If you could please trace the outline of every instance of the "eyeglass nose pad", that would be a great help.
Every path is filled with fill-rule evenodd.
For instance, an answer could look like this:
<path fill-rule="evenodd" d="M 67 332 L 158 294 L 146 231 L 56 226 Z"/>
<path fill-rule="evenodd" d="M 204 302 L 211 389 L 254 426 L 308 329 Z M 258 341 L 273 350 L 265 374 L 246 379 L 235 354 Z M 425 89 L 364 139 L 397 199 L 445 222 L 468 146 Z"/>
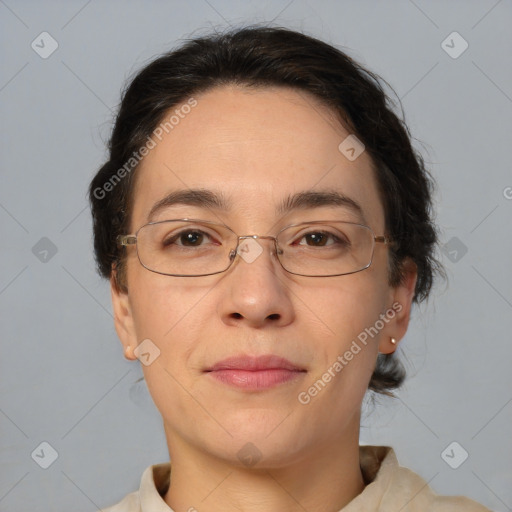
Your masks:
<path fill-rule="evenodd" d="M 229 260 L 232 262 L 235 258 L 237 254 L 237 250 L 236 249 L 232 249 L 229 254 Z M 270 252 L 271 255 L 275 254 L 278 255 L 278 256 L 283 254 L 283 250 L 278 246 L 277 247 L 277 252 L 274 252 L 272 249 Z"/>

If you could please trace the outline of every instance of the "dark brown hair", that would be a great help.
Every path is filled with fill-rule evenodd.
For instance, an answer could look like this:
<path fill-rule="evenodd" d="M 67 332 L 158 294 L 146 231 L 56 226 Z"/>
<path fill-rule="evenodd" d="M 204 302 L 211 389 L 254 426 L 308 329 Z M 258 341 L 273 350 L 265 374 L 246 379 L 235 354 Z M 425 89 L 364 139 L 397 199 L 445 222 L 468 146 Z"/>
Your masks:
<path fill-rule="evenodd" d="M 135 157 L 171 109 L 197 95 L 217 86 L 232 84 L 248 87 L 285 86 L 311 94 L 332 110 L 343 124 L 363 142 L 374 163 L 379 190 L 384 207 L 386 232 L 397 242 L 390 250 L 389 284 L 396 287 L 404 277 L 403 264 L 407 258 L 415 263 L 418 273 L 414 301 L 419 303 L 428 297 L 436 273 L 443 274 L 441 265 L 435 258 L 437 232 L 432 217 L 432 196 L 433 182 L 419 153 L 413 149 L 406 123 L 394 113 L 396 106 L 385 93 L 382 79 L 364 68 L 343 52 L 320 40 L 288 29 L 264 26 L 252 26 L 188 40 L 179 48 L 162 55 L 138 72 L 125 89 L 109 143 L 109 159 L 99 170 L 90 184 L 89 193 L 93 219 L 95 257 L 100 275 L 109 278 L 114 267 L 118 270 L 118 285 L 126 290 L 123 268 L 123 249 L 117 246 L 116 237 L 127 232 L 129 226 L 134 178 L 139 160 Z M 380 393 L 391 395 L 389 390 L 400 387 L 405 377 L 405 369 L 395 354 L 380 354 L 368 388 Z"/>

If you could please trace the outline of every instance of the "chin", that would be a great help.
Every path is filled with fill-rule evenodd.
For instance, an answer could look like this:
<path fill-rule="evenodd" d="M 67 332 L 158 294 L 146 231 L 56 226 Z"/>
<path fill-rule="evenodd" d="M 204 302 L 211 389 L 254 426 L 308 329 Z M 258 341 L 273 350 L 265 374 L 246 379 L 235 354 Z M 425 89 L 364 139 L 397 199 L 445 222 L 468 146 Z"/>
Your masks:
<path fill-rule="evenodd" d="M 286 467 L 300 459 L 302 454 L 305 450 L 298 448 L 297 440 L 290 436 L 278 436 L 274 439 L 266 438 L 264 436 L 239 438 L 237 435 L 229 444 L 229 446 L 221 447 L 217 446 L 213 448 L 213 452 L 227 463 L 234 466 L 250 469 L 252 468 L 262 470 L 266 469 Z"/>

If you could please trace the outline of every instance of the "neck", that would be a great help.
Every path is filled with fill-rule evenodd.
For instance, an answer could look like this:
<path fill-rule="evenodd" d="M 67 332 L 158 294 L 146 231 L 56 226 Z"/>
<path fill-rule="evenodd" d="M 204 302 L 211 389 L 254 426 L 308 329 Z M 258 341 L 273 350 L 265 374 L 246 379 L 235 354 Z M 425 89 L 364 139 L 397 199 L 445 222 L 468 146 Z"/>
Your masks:
<path fill-rule="evenodd" d="M 177 436 L 166 430 L 171 459 L 171 484 L 164 498 L 165 502 L 175 511 L 241 512 L 291 512 L 309 510 L 317 512 L 337 512 L 364 490 L 364 482 L 359 463 L 359 428 L 350 435 L 344 433 L 343 437 L 315 447 L 291 464 L 284 467 L 265 467 L 264 461 L 253 468 L 243 468 L 192 447 Z"/>

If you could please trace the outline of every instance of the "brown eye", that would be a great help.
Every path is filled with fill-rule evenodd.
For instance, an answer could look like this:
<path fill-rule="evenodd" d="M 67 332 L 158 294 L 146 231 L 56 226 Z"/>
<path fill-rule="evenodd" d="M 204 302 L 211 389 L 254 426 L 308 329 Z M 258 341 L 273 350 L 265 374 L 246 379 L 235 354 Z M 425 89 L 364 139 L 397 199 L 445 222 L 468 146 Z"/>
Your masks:
<path fill-rule="evenodd" d="M 349 242 L 342 237 L 337 236 L 332 233 L 323 231 L 317 231 L 311 232 L 302 235 L 297 245 L 304 245 L 312 247 L 328 247 L 336 245 L 337 246 L 348 246 Z"/>
<path fill-rule="evenodd" d="M 192 231 L 190 232 L 182 233 L 179 238 L 181 244 L 187 246 L 195 246 L 200 245 L 203 240 L 204 236 L 203 234 L 197 231 Z"/>
<path fill-rule="evenodd" d="M 198 230 L 189 230 L 187 231 L 183 231 L 179 233 L 169 237 L 163 241 L 163 246 L 166 247 L 173 245 L 188 247 L 200 247 L 203 243 L 208 235 Z"/>
<path fill-rule="evenodd" d="M 324 233 L 311 233 L 304 236 L 307 245 L 318 246 L 325 246 L 328 240 L 328 236 Z"/>

